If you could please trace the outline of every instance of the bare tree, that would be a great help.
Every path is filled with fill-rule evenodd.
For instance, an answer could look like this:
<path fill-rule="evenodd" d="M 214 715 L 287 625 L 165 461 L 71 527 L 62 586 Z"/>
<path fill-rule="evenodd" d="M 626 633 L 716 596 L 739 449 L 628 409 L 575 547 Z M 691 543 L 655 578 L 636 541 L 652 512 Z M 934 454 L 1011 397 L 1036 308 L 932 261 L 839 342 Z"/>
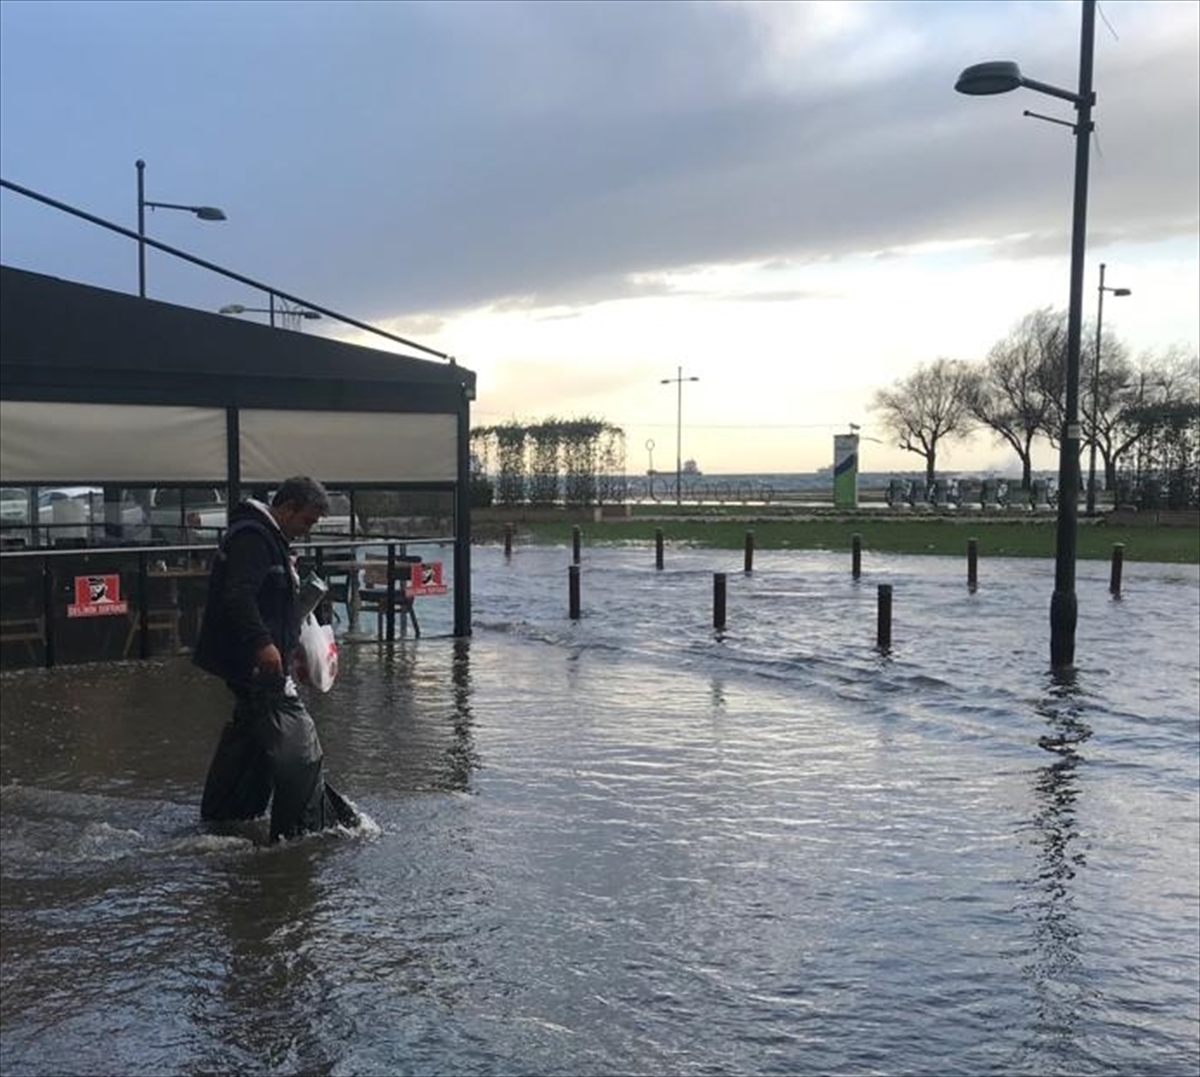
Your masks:
<path fill-rule="evenodd" d="M 969 367 L 961 361 L 940 358 L 929 364 L 923 364 L 911 375 L 895 382 L 891 388 L 876 391 L 871 408 L 881 414 L 883 426 L 898 439 L 899 448 L 921 455 L 926 461 L 926 481 L 931 484 L 936 476 L 936 456 L 939 443 L 945 439 L 963 438 L 971 432 L 973 425 L 968 406 L 973 391 L 974 377 Z"/>
<path fill-rule="evenodd" d="M 1114 388 L 1112 404 L 1113 414 L 1106 429 L 1101 426 L 1101 437 L 1097 444 L 1104 460 L 1106 487 L 1111 490 L 1115 485 L 1117 467 L 1154 428 L 1153 417 L 1170 412 L 1194 410 L 1200 401 L 1200 356 L 1181 347 L 1172 347 L 1161 353 L 1144 353 L 1136 365 L 1126 363 L 1124 380 Z"/>
<path fill-rule="evenodd" d="M 971 415 L 1014 449 L 1022 465 L 1022 487 L 1028 490 L 1031 484 L 1031 453 L 1034 440 L 1051 429 L 1061 411 L 1057 389 L 1065 379 L 1066 314 L 1043 307 L 1026 315 L 1005 338 L 995 344 L 976 375 L 969 401 Z"/>
<path fill-rule="evenodd" d="M 1090 447 L 1093 439 L 1102 458 L 1105 474 L 1112 476 L 1112 462 L 1119 453 L 1123 414 L 1128 406 L 1128 396 L 1142 375 L 1130 359 L 1125 344 L 1116 337 L 1104 332 L 1098 371 L 1095 365 L 1094 330 L 1085 331 L 1087 339 L 1086 351 L 1081 363 L 1083 370 L 1080 389 L 1081 417 L 1085 437 L 1083 446 Z"/>

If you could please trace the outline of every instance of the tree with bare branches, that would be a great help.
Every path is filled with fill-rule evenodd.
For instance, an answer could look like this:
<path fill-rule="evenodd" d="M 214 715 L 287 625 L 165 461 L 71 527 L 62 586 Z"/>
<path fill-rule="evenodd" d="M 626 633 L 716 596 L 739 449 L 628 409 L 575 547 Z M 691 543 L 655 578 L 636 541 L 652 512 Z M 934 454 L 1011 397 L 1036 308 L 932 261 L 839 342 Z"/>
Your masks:
<path fill-rule="evenodd" d="M 1047 307 L 1032 312 L 1021 319 L 1008 336 L 994 344 L 986 359 L 976 372 L 969 399 L 970 414 L 1016 452 L 1022 467 L 1022 488 L 1028 490 L 1031 484 L 1033 442 L 1039 435 L 1058 436 L 1050 433 L 1061 412 L 1058 390 L 1065 378 L 1066 314 Z"/>
<path fill-rule="evenodd" d="M 1104 485 L 1111 490 L 1115 466 L 1114 462 L 1122 451 L 1122 416 L 1128 404 L 1127 395 L 1139 376 L 1139 370 L 1130 359 L 1126 345 L 1116 336 L 1103 331 L 1100 363 L 1096 364 L 1094 328 L 1085 327 L 1086 346 L 1082 361 L 1084 372 L 1080 387 L 1080 415 L 1084 437 L 1080 450 L 1090 451 L 1093 441 L 1100 456 L 1103 472 L 1108 478 Z"/>
<path fill-rule="evenodd" d="M 1127 363 L 1123 369 L 1126 377 L 1114 387 L 1109 420 L 1101 423 L 1098 447 L 1103 456 L 1106 488 L 1112 490 L 1116 483 L 1118 467 L 1144 447 L 1144 443 L 1160 437 L 1162 429 L 1178 427 L 1177 436 L 1192 447 L 1182 450 L 1180 470 L 1196 472 L 1200 460 L 1189 460 L 1188 456 L 1196 457 L 1197 428 L 1200 423 L 1200 359 L 1196 352 L 1173 346 L 1160 353 L 1145 353 L 1135 365 Z"/>
<path fill-rule="evenodd" d="M 968 365 L 960 361 L 940 358 L 929 364 L 923 364 L 907 378 L 897 380 L 891 388 L 878 390 L 871 406 L 881 417 L 882 425 L 898 439 L 899 447 L 924 457 L 927 483 L 932 483 L 936 476 L 936 458 L 939 444 L 944 440 L 967 437 L 974 426 L 969 406 L 975 379 Z"/>

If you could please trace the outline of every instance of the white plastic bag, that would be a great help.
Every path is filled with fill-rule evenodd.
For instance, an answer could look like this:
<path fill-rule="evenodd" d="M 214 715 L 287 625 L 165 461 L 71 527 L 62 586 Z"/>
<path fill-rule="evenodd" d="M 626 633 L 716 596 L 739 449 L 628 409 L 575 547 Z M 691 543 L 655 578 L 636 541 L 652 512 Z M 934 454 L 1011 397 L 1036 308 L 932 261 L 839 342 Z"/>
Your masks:
<path fill-rule="evenodd" d="M 314 614 L 308 614 L 302 622 L 296 659 L 297 671 L 300 680 L 311 685 L 324 694 L 331 689 L 338 674 L 338 651 L 332 626 L 319 624 Z"/>

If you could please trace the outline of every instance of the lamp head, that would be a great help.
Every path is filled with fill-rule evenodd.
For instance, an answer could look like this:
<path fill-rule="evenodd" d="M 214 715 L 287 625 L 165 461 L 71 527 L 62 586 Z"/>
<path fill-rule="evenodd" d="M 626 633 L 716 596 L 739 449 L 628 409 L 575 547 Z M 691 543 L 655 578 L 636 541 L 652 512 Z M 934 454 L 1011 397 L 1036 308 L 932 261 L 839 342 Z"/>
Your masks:
<path fill-rule="evenodd" d="M 220 208 L 209 206 L 200 206 L 195 208 L 193 212 L 199 219 L 207 221 L 222 221 L 227 219 L 225 214 Z"/>
<path fill-rule="evenodd" d="M 992 61 L 973 65 L 963 70 L 956 82 L 955 88 L 958 92 L 971 95 L 993 95 L 1012 91 L 1024 84 L 1018 63 L 1010 61 Z"/>
<path fill-rule="evenodd" d="M 240 314 L 245 312 L 246 308 L 240 304 L 228 304 L 220 307 L 218 313 L 225 314 Z"/>
<path fill-rule="evenodd" d="M 1113 296 L 1130 296 L 1132 293 L 1130 289 L 1126 288 L 1117 288 L 1113 290 Z"/>

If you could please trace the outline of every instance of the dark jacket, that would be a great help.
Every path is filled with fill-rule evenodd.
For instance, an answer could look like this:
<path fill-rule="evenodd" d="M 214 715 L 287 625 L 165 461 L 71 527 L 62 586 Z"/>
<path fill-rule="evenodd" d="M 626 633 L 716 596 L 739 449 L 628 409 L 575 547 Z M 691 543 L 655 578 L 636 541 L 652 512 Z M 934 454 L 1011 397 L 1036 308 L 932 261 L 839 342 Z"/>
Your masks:
<path fill-rule="evenodd" d="M 284 672 L 288 674 L 299 635 L 298 589 L 291 562 L 287 539 L 261 510 L 244 501 L 234 509 L 213 564 L 202 626 L 193 657 L 195 665 L 228 681 L 233 687 L 249 685 L 254 675 L 256 651 L 273 641 L 282 656 Z"/>

